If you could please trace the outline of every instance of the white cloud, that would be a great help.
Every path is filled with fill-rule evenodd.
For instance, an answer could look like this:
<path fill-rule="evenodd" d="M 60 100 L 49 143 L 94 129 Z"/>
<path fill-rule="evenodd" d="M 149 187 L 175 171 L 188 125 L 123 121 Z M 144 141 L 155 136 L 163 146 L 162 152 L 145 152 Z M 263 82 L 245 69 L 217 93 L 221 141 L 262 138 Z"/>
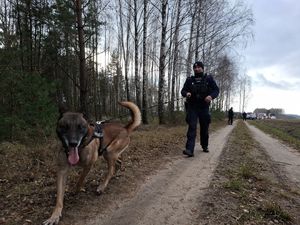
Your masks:
<path fill-rule="evenodd" d="M 299 62 L 300 56 L 300 27 L 297 22 L 300 21 L 300 0 L 252 0 L 253 11 L 255 19 L 254 33 L 255 39 L 253 43 L 246 49 L 245 56 L 245 67 L 248 69 L 247 74 L 252 78 L 252 93 L 247 106 L 247 110 L 252 111 L 256 108 L 282 108 L 288 113 L 300 114 L 300 104 L 296 103 L 300 100 L 300 66 Z"/>
<path fill-rule="evenodd" d="M 297 100 L 298 102 L 300 98 L 300 92 L 293 90 L 278 90 L 278 88 L 275 92 L 274 89 L 269 87 L 257 87 L 253 89 L 251 96 L 247 104 L 247 111 L 253 111 L 257 108 L 264 108 L 268 109 L 273 108 L 280 108 L 284 109 L 285 113 L 290 114 L 296 114 L 300 115 L 300 104 L 297 104 Z"/>
<path fill-rule="evenodd" d="M 276 89 L 285 90 L 294 90 L 298 91 L 298 90 L 300 86 L 300 81 L 296 81 L 291 79 L 289 80 L 285 80 L 284 77 L 280 77 L 279 80 L 277 76 L 274 74 L 265 75 L 261 73 L 259 73 L 255 75 L 257 76 L 252 76 L 252 84 L 253 86 L 264 87 L 269 87 L 275 89 L 274 91 L 276 91 Z"/>

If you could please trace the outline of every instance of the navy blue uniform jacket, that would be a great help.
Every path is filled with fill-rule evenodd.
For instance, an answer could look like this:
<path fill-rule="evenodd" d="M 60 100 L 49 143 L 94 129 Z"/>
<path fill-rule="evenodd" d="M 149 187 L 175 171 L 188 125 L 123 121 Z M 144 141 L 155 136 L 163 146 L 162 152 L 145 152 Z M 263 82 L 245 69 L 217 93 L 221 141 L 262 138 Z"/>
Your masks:
<path fill-rule="evenodd" d="M 210 104 L 210 103 L 205 102 L 204 98 L 200 99 L 195 98 L 195 97 L 192 92 L 192 86 L 195 82 L 195 76 L 192 76 L 187 78 L 181 91 L 181 95 L 186 98 L 186 94 L 191 91 L 192 95 L 190 98 L 187 98 L 188 107 L 192 109 L 196 109 L 202 111 L 208 111 Z M 209 95 L 214 99 L 219 95 L 219 88 L 211 75 L 205 75 L 206 77 L 206 79 L 208 90 L 205 97 Z"/>

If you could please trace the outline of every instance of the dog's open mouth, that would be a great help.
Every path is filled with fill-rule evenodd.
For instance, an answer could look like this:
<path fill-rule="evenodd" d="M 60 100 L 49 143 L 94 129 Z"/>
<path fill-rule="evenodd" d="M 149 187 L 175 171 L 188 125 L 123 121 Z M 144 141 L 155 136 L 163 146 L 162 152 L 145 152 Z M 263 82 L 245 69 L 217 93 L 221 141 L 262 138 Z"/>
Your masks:
<path fill-rule="evenodd" d="M 78 147 L 69 147 L 68 150 L 68 160 L 69 164 L 73 166 L 74 165 L 76 165 L 79 161 Z"/>

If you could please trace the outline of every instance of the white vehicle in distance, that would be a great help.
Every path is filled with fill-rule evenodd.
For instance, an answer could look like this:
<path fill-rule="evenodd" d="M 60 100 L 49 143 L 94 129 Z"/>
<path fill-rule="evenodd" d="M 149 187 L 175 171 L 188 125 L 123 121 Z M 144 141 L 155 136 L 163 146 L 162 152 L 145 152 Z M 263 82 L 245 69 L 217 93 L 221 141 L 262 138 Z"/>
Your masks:
<path fill-rule="evenodd" d="M 246 119 L 250 120 L 254 120 L 258 118 L 257 117 L 255 113 L 247 113 L 246 118 Z"/>

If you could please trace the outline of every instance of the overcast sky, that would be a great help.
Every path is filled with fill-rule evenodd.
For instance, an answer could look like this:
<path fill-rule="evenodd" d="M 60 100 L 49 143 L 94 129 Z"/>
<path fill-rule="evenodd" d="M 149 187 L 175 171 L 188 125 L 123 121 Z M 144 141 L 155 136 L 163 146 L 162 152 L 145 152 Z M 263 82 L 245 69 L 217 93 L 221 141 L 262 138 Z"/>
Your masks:
<path fill-rule="evenodd" d="M 250 42 L 247 48 L 243 54 L 245 57 L 245 62 L 246 74 L 250 76 L 252 81 L 252 90 L 246 107 L 246 111 L 252 111 L 256 108 L 283 108 L 286 114 L 296 114 L 300 115 L 300 24 L 300 0 L 248 0 L 248 4 L 252 5 L 255 22 L 254 27 L 254 40 Z M 236 111 L 239 109 L 236 106 Z"/>

